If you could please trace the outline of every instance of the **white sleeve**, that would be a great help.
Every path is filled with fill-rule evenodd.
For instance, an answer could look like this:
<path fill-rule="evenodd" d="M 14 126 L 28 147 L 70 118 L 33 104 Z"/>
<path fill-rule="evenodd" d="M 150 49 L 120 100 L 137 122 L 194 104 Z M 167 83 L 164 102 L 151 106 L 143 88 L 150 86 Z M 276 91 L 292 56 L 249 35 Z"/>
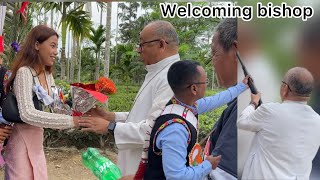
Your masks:
<path fill-rule="evenodd" d="M 115 121 L 118 122 L 123 122 L 124 123 L 125 122 L 127 118 L 129 113 L 127 112 L 115 112 Z"/>
<path fill-rule="evenodd" d="M 64 129 L 74 127 L 72 116 L 65 115 L 45 112 L 35 109 L 32 98 L 33 96 L 32 88 L 33 86 L 33 77 L 30 71 L 27 67 L 21 67 L 17 72 L 14 82 L 13 90 L 16 97 L 19 111 L 21 120 L 29 124 L 40 127 L 56 129 Z"/>
<path fill-rule="evenodd" d="M 250 105 L 245 108 L 240 115 L 240 116 L 237 121 L 237 127 L 240 129 L 246 130 L 248 131 L 257 132 L 264 128 L 263 127 L 264 123 L 265 123 L 269 116 L 269 112 L 267 106 L 264 104 L 263 104 L 255 110 L 253 106 L 254 105 Z"/>
<path fill-rule="evenodd" d="M 154 97 L 147 119 L 142 120 L 138 123 L 126 122 L 128 123 L 117 123 L 114 133 L 115 141 L 118 149 L 138 148 L 143 146 L 147 132 L 150 133 L 157 117 L 159 117 L 165 106 L 173 95 L 173 93 L 167 82 L 163 83 L 158 83 L 161 85 L 153 88 L 155 89 Z"/>

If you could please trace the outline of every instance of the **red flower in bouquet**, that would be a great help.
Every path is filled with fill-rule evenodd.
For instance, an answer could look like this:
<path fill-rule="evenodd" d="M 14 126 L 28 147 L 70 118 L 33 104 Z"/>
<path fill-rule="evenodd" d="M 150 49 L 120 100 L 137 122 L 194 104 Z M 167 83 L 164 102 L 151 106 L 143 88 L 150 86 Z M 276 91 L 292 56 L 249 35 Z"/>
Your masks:
<path fill-rule="evenodd" d="M 104 94 L 115 94 L 116 92 L 116 88 L 112 80 L 108 78 L 104 77 L 100 77 L 98 81 L 95 85 L 95 90 Z"/>

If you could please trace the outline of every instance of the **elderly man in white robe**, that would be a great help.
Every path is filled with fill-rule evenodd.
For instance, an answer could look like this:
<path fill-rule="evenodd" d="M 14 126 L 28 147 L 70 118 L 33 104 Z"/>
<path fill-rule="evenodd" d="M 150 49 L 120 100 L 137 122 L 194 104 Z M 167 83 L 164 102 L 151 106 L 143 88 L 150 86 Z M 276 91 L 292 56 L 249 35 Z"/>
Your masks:
<path fill-rule="evenodd" d="M 305 180 L 309 179 L 312 166 L 312 162 L 320 145 L 320 117 L 307 103 L 313 88 L 313 76 L 306 68 L 296 67 L 291 69 L 285 74 L 280 91 L 282 103 L 266 103 L 257 108 L 258 103 L 260 98 L 260 94 L 256 95 L 251 94 L 251 103 L 241 114 L 237 123 L 238 128 L 256 133 L 249 155 L 245 164 L 242 176 L 242 180 L 253 179 L 268 179 Z"/>
<path fill-rule="evenodd" d="M 178 37 L 175 29 L 172 24 L 166 21 L 154 21 L 145 26 L 140 35 L 140 43 L 137 51 L 146 67 L 147 73 L 144 81 L 136 97 L 130 112 L 106 112 L 100 109 L 94 109 L 89 112 L 92 116 L 99 116 L 103 118 L 97 118 L 93 121 L 79 121 L 84 131 L 90 131 L 102 134 L 109 133 L 114 134 L 116 145 L 118 149 L 118 165 L 123 175 L 131 175 L 135 174 L 138 168 L 145 141 L 150 139 L 145 135 L 150 132 L 156 118 L 160 115 L 166 104 L 173 95 L 173 93 L 168 83 L 167 74 L 170 67 L 173 63 L 179 61 L 180 59 L 178 52 Z M 149 141 L 145 144 L 149 145 Z"/>

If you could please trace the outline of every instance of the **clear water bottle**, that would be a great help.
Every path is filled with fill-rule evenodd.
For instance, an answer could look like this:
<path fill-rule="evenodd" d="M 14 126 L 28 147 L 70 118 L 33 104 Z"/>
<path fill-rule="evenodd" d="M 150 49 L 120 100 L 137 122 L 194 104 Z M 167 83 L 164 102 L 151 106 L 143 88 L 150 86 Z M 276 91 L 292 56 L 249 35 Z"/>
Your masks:
<path fill-rule="evenodd" d="M 92 171 L 95 176 L 101 180 L 116 180 L 120 178 L 121 178 L 121 172 L 119 168 L 107 158 L 101 155 L 97 149 L 88 147 L 86 151 L 82 153 L 82 161 L 85 166 L 86 167 Z"/>

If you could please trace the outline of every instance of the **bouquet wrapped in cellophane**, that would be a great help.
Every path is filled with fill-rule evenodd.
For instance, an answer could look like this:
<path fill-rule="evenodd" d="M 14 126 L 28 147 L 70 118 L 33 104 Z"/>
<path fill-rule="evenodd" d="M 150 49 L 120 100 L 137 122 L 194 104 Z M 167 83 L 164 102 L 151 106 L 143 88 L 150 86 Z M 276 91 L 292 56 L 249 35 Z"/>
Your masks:
<path fill-rule="evenodd" d="M 70 91 L 71 89 L 71 102 L 67 103 L 63 95 L 59 95 L 60 100 L 55 100 L 55 104 L 53 110 L 54 112 L 62 114 L 66 114 L 76 116 L 81 116 L 92 108 L 99 102 L 103 104 L 108 100 L 108 96 L 107 95 L 116 93 L 116 89 L 114 84 L 113 81 L 105 77 L 100 77 L 98 81 L 95 83 L 85 84 L 81 83 L 77 83 L 71 84 Z"/>
<path fill-rule="evenodd" d="M 57 87 L 52 87 L 53 97 L 54 101 L 53 102 L 50 106 L 51 111 L 55 113 L 61 114 L 72 115 L 72 111 L 70 106 L 66 103 L 66 99 L 64 95 L 63 94 L 63 90 L 61 88 Z"/>

